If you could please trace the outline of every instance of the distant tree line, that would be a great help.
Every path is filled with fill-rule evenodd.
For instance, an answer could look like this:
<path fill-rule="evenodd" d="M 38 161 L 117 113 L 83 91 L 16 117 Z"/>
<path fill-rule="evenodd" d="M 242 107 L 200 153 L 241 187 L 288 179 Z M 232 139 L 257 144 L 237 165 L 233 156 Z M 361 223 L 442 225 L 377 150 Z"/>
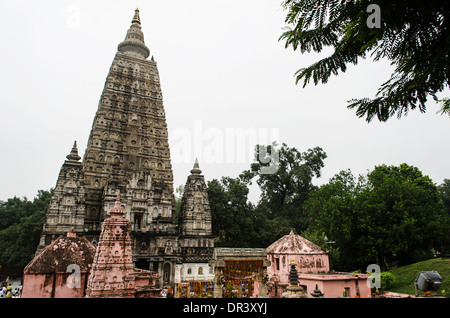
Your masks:
<path fill-rule="evenodd" d="M 0 200 L 0 258 L 1 274 L 14 275 L 21 275 L 23 269 L 32 259 L 36 251 L 44 222 L 46 213 L 51 197 L 51 191 L 39 190 L 37 196 L 31 201 L 24 197 L 20 198 L 15 196 L 4 202 Z"/>
<path fill-rule="evenodd" d="M 257 161 L 236 178 L 224 177 L 208 181 L 208 192 L 212 214 L 214 235 L 216 246 L 231 247 L 266 247 L 292 230 L 329 251 L 334 270 L 364 270 L 372 262 L 385 268 L 393 265 L 403 265 L 431 257 L 434 251 L 448 253 L 450 227 L 450 180 L 446 179 L 442 185 L 437 186 L 417 168 L 406 164 L 398 166 L 377 166 L 370 172 L 357 178 L 348 170 L 341 171 L 320 187 L 313 185 L 313 177 L 320 177 L 326 153 L 319 147 L 302 152 L 283 144 L 278 151 L 277 171 L 272 174 L 261 174 L 262 168 L 270 164 Z M 248 198 L 250 184 L 256 180 L 261 192 L 259 200 L 256 204 L 251 203 Z M 266 146 L 267 152 L 276 151 L 274 146 Z M 262 148 L 257 145 L 256 152 Z"/>
<path fill-rule="evenodd" d="M 406 164 L 395 166 L 379 165 L 366 174 L 355 177 L 350 170 L 343 170 L 331 178 L 328 183 L 318 187 L 313 184 L 314 178 L 320 177 L 327 154 L 318 147 L 301 152 L 284 144 L 279 146 L 256 147 L 255 162 L 236 178 L 226 177 L 209 181 L 207 187 L 212 216 L 215 245 L 219 247 L 266 247 L 292 230 L 310 240 L 329 252 L 333 269 L 346 271 L 366 268 L 368 264 L 376 263 L 385 268 L 394 265 L 403 265 L 432 257 L 434 251 L 449 255 L 450 237 L 450 180 L 446 179 L 438 186 L 417 168 Z M 37 247 L 51 196 L 51 191 L 39 190 L 33 201 L 23 198 L 14 197 L 0 202 L 0 259 L 1 273 L 21 272 L 33 257 Z M 255 181 L 261 191 L 259 201 L 253 204 L 249 199 L 249 186 Z M 176 209 L 178 213 L 182 193 L 182 186 L 176 190 Z M 277 151 L 276 162 L 266 161 L 264 156 L 271 155 Z M 276 168 L 272 173 L 264 173 L 264 168 L 271 165 Z"/>

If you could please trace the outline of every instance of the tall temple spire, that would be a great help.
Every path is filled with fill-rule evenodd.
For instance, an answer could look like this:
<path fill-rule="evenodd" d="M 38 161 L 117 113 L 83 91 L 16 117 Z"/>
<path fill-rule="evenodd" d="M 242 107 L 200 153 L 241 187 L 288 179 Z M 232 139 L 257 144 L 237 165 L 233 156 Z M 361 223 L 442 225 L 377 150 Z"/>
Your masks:
<path fill-rule="evenodd" d="M 135 13 L 132 20 L 132 23 L 128 31 L 124 41 L 118 45 L 118 51 L 133 56 L 145 59 L 150 55 L 150 49 L 145 45 L 143 33 L 141 29 L 141 24 L 138 7 L 136 8 Z"/>
<path fill-rule="evenodd" d="M 105 82 L 82 161 L 80 163 L 76 143 L 61 170 L 48 212 L 41 239 L 41 246 L 46 246 L 57 236 L 66 234 L 71 227 L 91 240 L 98 240 L 105 220 L 117 222 L 129 221 L 130 232 L 138 231 L 139 235 L 132 235 L 133 245 L 138 247 L 132 257 L 141 268 L 156 268 L 169 282 L 174 280 L 176 262 L 180 257 L 177 229 L 173 219 L 175 204 L 173 189 L 173 175 L 168 137 L 168 130 L 163 102 L 162 91 L 157 63 L 149 58 L 150 50 L 145 44 L 141 24 L 140 12 L 137 8 L 129 17 L 129 26 L 125 38 L 119 45 Z M 159 250 L 152 248 L 163 242 L 173 248 L 173 253 L 162 261 Z M 206 187 L 203 183 L 198 186 L 206 192 Z M 121 208 L 120 200 L 127 208 Z M 209 238 L 213 248 L 213 238 Z M 204 177 L 199 174 L 192 177 Z M 210 228 L 210 220 L 206 223 Z M 116 197 L 120 191 L 120 197 Z"/>
<path fill-rule="evenodd" d="M 173 183 L 173 176 L 168 139 L 168 132 L 163 103 L 162 91 L 156 62 L 146 59 L 150 53 L 144 42 L 139 9 L 136 9 L 130 19 L 131 23 L 124 41 L 120 43 L 109 72 L 100 100 L 84 155 L 83 164 L 85 175 L 86 199 L 86 215 L 94 230 L 99 230 L 99 223 L 107 214 L 110 208 L 114 206 L 116 191 L 120 189 L 122 202 L 126 203 L 131 212 L 127 211 L 127 216 L 132 222 L 133 226 L 137 223 L 146 226 L 155 221 L 158 214 L 153 215 L 154 206 L 168 223 L 172 215 Z M 134 203 L 138 206 L 153 206 L 145 213 L 141 210 L 135 213 L 133 202 L 129 201 L 133 196 L 147 202 Z M 157 182 L 158 194 L 153 193 Z M 136 190 L 139 194 L 133 194 Z"/>

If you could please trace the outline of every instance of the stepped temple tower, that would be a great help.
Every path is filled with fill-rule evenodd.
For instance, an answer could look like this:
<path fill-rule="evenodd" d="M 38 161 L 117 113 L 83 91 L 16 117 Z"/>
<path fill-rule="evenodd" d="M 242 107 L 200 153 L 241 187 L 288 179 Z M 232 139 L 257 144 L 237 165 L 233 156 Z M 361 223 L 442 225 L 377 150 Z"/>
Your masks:
<path fill-rule="evenodd" d="M 73 227 L 77 235 L 85 237 L 95 246 L 98 242 L 103 220 L 108 217 L 107 212 L 113 208 L 119 191 L 125 212 L 124 216 L 130 223 L 133 255 L 132 260 L 135 267 L 159 272 L 165 281 L 172 281 L 176 265 L 184 262 L 185 256 L 179 244 L 179 230 L 173 219 L 175 204 L 173 185 L 173 176 L 168 139 L 168 133 L 157 64 L 154 59 L 145 43 L 138 9 L 136 9 L 124 41 L 120 43 L 106 79 L 82 162 L 75 143 L 61 169 L 47 215 L 38 249 L 40 251 L 59 236 L 64 235 Z M 195 238 L 197 234 L 203 237 L 199 246 L 212 247 L 211 228 L 211 216 L 202 221 L 194 220 L 182 222 L 184 238 Z M 191 200 L 199 200 L 204 204 L 208 201 L 199 197 Z M 189 222 L 195 222 L 191 232 Z M 210 250 L 206 248 L 206 255 L 212 254 Z M 199 231 L 201 226 L 205 226 L 205 231 Z M 198 171 L 194 168 L 193 179 Z M 203 180 L 202 191 L 206 191 Z M 185 199 L 190 205 L 191 199 Z"/>
<path fill-rule="evenodd" d="M 46 221 L 43 234 L 50 233 L 61 235 L 68 232 L 73 227 L 77 233 L 83 233 L 85 210 L 85 200 L 84 181 L 82 164 L 79 160 L 82 158 L 78 155 L 77 143 L 75 142 L 71 151 L 61 169 L 57 181 L 46 216 Z M 52 236 L 46 236 L 42 235 L 39 250 L 48 245 L 58 237 Z"/>
<path fill-rule="evenodd" d="M 91 298 L 98 296 L 102 296 L 105 294 L 110 297 L 120 297 L 129 298 L 134 297 L 135 281 L 134 282 L 131 242 L 129 230 L 129 221 L 123 217 L 126 211 L 122 208 L 120 200 L 120 193 L 118 190 L 117 199 L 115 205 L 109 212 L 109 217 L 104 220 L 102 229 L 97 247 L 94 261 L 92 271 L 87 284 L 87 296 Z M 112 273 L 107 275 L 107 271 Z"/>
<path fill-rule="evenodd" d="M 179 241 L 183 254 L 185 254 L 185 262 L 195 262 L 206 263 L 213 258 L 214 242 L 214 238 L 212 234 L 212 221 L 206 184 L 198 163 L 196 159 L 196 161 L 190 175 L 188 177 L 185 187 L 181 205 L 179 231 Z"/>
<path fill-rule="evenodd" d="M 86 296 L 89 298 L 120 298 L 153 297 L 158 296 L 161 290 L 153 286 L 155 281 L 159 275 L 154 272 L 133 268 L 132 253 L 129 221 L 123 217 L 126 212 L 122 207 L 120 199 L 120 192 L 118 191 L 117 198 L 114 206 L 109 212 L 109 217 L 104 220 L 90 275 L 87 283 Z"/>

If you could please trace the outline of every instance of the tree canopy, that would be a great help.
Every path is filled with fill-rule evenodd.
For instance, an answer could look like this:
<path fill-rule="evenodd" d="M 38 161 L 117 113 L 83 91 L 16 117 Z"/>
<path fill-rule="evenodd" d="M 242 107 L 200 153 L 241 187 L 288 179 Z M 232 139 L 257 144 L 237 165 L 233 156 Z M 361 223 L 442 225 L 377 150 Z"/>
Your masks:
<path fill-rule="evenodd" d="M 262 168 L 271 164 L 259 158 L 236 178 L 226 177 L 209 181 L 207 187 L 212 217 L 215 245 L 219 247 L 266 247 L 293 230 L 329 252 L 333 269 L 348 271 L 365 268 L 369 264 L 375 263 L 385 267 L 395 264 L 402 265 L 430 257 L 432 249 L 448 255 L 450 243 L 450 182 L 447 178 L 439 187 L 416 167 L 405 164 L 395 166 L 379 165 L 366 174 L 355 177 L 350 170 L 344 170 L 332 177 L 329 182 L 319 186 L 314 185 L 314 178 L 320 176 L 326 154 L 320 147 L 301 151 L 283 144 L 278 151 L 277 169 L 266 175 Z M 25 198 L 12 198 L 0 203 L 0 263 L 3 271 L 20 270 L 32 259 L 38 243 L 51 195 L 50 191 L 39 191 L 37 197 L 30 201 Z M 261 190 L 259 201 L 253 204 L 249 199 L 249 186 L 255 179 Z M 270 153 L 275 150 L 271 145 L 266 147 Z M 181 197 L 182 187 L 178 187 L 177 194 Z"/>
<path fill-rule="evenodd" d="M 301 52 L 320 52 L 329 46 L 334 49 L 331 55 L 323 58 L 309 66 L 299 69 L 295 74 L 297 83 L 303 80 L 304 87 L 312 80 L 316 86 L 319 82 L 326 83 L 330 77 L 346 71 L 349 64 L 357 64 L 360 59 L 371 57 L 375 61 L 386 58 L 396 67 L 390 78 L 379 88 L 375 98 L 366 97 L 349 101 L 348 107 L 356 110 L 357 117 L 365 117 L 369 123 L 374 117 L 384 122 L 396 114 L 398 118 L 417 108 L 422 112 L 426 111 L 427 98 L 432 97 L 439 101 L 437 94 L 449 87 L 450 71 L 450 6 L 444 1 L 392 0 L 284 0 L 283 5 L 288 12 L 285 21 L 290 29 L 281 34 L 280 40 L 285 40 L 285 46 Z M 443 105 L 440 112 L 450 114 L 450 100 L 446 98 L 441 100 Z"/>
<path fill-rule="evenodd" d="M 432 247 L 441 251 L 448 247 L 449 217 L 444 208 L 436 186 L 429 177 L 423 175 L 419 169 L 405 164 L 398 166 L 379 166 L 365 176 L 360 176 L 357 180 L 349 170 L 340 172 L 318 190 L 305 205 L 309 220 L 309 228 L 324 231 L 340 248 L 340 258 L 337 262 L 342 269 L 349 270 L 356 268 L 363 268 L 365 264 L 376 263 L 386 267 L 395 264 L 404 265 L 430 256 Z"/>
<path fill-rule="evenodd" d="M 267 174 L 262 172 L 264 167 L 273 164 L 257 156 L 250 169 L 243 172 L 236 178 L 225 177 L 208 182 L 208 193 L 213 221 L 213 234 L 216 238 L 216 246 L 231 247 L 266 247 L 293 230 L 329 252 L 334 269 L 349 271 L 366 268 L 368 264 L 376 263 L 385 268 L 394 265 L 402 265 L 431 257 L 433 249 L 448 254 L 450 226 L 450 213 L 446 209 L 449 199 L 449 181 L 438 187 L 416 167 L 405 164 L 394 166 L 379 165 L 365 175 L 355 177 L 350 170 L 341 171 L 320 187 L 313 184 L 313 178 L 321 175 L 326 153 L 319 147 L 302 152 L 283 144 L 278 151 L 277 170 Z M 255 205 L 248 201 L 249 185 L 255 178 L 261 192 L 259 200 Z M 271 153 L 276 150 L 267 145 L 263 152 Z"/>
<path fill-rule="evenodd" d="M 216 242 L 219 246 L 236 247 L 247 245 L 253 245 L 252 221 L 253 207 L 248 199 L 248 195 L 249 191 L 248 187 L 237 178 L 223 177 L 220 181 L 215 179 L 209 181 L 207 190 L 212 213 L 213 233 L 216 238 Z"/>
<path fill-rule="evenodd" d="M 263 146 L 258 144 L 255 148 L 256 158 L 255 163 L 251 164 L 250 169 L 243 172 L 240 177 L 247 182 L 250 183 L 252 179 L 256 177 L 256 182 L 259 186 L 261 190 L 261 195 L 259 205 L 267 208 L 269 220 L 280 217 L 292 220 L 291 226 L 301 228 L 302 219 L 301 206 L 308 198 L 310 193 L 317 188 L 313 184 L 313 177 L 321 177 L 321 170 L 324 166 L 324 160 L 328 157 L 322 148 L 318 147 L 302 152 L 293 147 L 289 147 L 283 143 L 278 151 L 276 145 Z M 273 162 L 261 162 L 260 158 L 265 158 L 260 156 L 261 148 L 270 153 L 277 152 L 276 161 L 276 170 L 270 173 L 264 173 L 263 169 Z"/>
<path fill-rule="evenodd" d="M 446 209 L 448 214 L 450 215 L 450 179 L 444 179 L 444 182 L 438 188 L 439 192 L 440 190 L 440 195 L 444 205 Z"/>
<path fill-rule="evenodd" d="M 36 251 L 44 222 L 46 213 L 51 197 L 51 191 L 47 191 L 39 190 L 37 195 L 31 202 L 26 198 L 13 197 L 4 202 L 0 202 L 0 263 L 3 272 L 16 272 L 20 274 L 23 269 L 32 259 Z"/>

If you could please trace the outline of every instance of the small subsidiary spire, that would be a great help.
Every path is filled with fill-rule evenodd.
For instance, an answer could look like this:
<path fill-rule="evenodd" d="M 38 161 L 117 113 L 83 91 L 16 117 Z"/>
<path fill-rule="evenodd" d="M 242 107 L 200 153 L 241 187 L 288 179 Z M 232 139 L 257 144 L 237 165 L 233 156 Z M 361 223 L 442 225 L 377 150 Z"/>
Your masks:
<path fill-rule="evenodd" d="M 296 269 L 296 265 L 294 260 L 292 257 L 290 265 L 291 267 L 289 274 L 289 282 L 291 287 L 295 287 L 298 286 L 298 273 Z"/>

